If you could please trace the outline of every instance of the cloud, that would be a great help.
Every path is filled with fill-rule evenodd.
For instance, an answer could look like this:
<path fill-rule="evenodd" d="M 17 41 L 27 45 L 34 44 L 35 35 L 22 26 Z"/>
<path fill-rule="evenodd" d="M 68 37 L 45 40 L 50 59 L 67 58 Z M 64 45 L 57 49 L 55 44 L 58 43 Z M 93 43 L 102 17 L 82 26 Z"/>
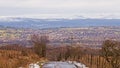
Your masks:
<path fill-rule="evenodd" d="M 26 1 L 19 1 L 19 0 L 9 0 L 8 2 L 7 0 L 0 0 L 0 6 L 2 6 L 2 7 L 20 7 L 21 8 L 22 7 L 22 8 L 54 8 L 57 7 L 57 8 L 61 6 L 64 6 L 65 7 L 67 5 L 70 6 L 70 5 L 68 5 L 68 3 L 66 1 L 61 1 L 61 0 L 26 0 Z M 65 4 L 67 4 L 65 5 Z M 74 5 L 73 6 L 74 6 Z"/>
<path fill-rule="evenodd" d="M 0 0 L 0 15 L 17 15 L 32 14 L 74 14 L 89 13 L 89 14 L 94 13 L 118 13 L 120 12 L 120 8 L 119 5 L 120 7 L 119 3 L 120 5 L 120 0 Z"/>
<path fill-rule="evenodd" d="M 118 0 L 97 0 L 99 1 L 93 0 L 0 0 L 0 6 L 3 7 L 13 7 L 28 8 L 80 8 L 95 7 L 106 7 L 113 6 L 114 7 L 115 6 L 116 8 L 116 4 L 119 5 L 120 1 Z"/>

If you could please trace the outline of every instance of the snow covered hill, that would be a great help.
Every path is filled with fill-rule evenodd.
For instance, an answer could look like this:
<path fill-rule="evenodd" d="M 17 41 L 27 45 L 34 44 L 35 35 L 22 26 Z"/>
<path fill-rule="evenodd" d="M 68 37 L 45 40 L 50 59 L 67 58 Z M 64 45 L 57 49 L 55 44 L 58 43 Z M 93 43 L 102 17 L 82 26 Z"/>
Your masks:
<path fill-rule="evenodd" d="M 0 18 L 0 26 L 8 27 L 21 28 L 33 28 L 37 29 L 48 28 L 53 28 L 68 27 L 79 27 L 94 26 L 120 26 L 120 19 L 42 19 L 28 18 L 24 18 L 14 17 L 16 18 L 10 17 L 6 17 L 8 18 Z"/>

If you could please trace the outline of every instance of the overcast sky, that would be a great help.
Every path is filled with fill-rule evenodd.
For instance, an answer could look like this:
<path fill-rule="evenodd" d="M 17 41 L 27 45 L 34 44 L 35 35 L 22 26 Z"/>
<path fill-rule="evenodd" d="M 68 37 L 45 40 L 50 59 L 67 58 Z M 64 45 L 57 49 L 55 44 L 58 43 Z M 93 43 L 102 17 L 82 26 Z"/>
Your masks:
<path fill-rule="evenodd" d="M 109 14 L 113 15 L 117 14 L 115 15 L 120 15 L 120 0 L 0 0 L 0 16 L 39 16 L 37 17 L 41 16 L 46 17 L 57 16 L 66 17 L 64 16 L 68 17 L 76 15 L 80 16 L 78 15 L 105 15 Z"/>

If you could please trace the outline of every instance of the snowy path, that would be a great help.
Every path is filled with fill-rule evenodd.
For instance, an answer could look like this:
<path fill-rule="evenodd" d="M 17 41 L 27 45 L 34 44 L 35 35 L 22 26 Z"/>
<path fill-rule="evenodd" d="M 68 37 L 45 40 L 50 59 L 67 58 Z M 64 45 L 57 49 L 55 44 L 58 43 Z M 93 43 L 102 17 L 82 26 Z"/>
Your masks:
<path fill-rule="evenodd" d="M 77 68 L 74 64 L 70 64 L 66 62 L 49 62 L 45 64 L 45 66 L 44 64 L 42 68 Z"/>
<path fill-rule="evenodd" d="M 49 63 L 45 63 L 42 68 L 87 68 L 85 65 L 80 63 L 74 62 L 70 63 L 72 62 L 47 62 Z"/>
<path fill-rule="evenodd" d="M 53 61 L 52 62 L 48 62 L 39 64 L 39 62 L 35 63 L 33 63 L 29 64 L 29 68 L 39 68 L 43 67 L 41 68 L 89 68 L 84 65 L 84 64 L 76 62 L 77 61 L 68 61 L 64 62 L 60 61 L 61 62 Z M 41 66 L 41 67 L 40 67 L 40 66 Z"/>

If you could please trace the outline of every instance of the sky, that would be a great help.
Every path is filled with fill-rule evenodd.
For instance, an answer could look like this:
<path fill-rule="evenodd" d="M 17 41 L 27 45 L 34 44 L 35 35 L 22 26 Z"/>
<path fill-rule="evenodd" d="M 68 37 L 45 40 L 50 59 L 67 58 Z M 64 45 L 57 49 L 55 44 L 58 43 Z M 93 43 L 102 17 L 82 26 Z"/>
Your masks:
<path fill-rule="evenodd" d="M 120 15 L 120 0 L 0 0 L 0 16 L 15 16 L 32 17 L 41 17 L 45 18 L 56 17 L 64 17 L 62 18 L 67 17 L 65 18 L 72 17 L 82 16 L 89 17 L 99 17 L 104 15 L 109 16 L 114 16 L 112 17 L 116 16 L 119 17 Z"/>

